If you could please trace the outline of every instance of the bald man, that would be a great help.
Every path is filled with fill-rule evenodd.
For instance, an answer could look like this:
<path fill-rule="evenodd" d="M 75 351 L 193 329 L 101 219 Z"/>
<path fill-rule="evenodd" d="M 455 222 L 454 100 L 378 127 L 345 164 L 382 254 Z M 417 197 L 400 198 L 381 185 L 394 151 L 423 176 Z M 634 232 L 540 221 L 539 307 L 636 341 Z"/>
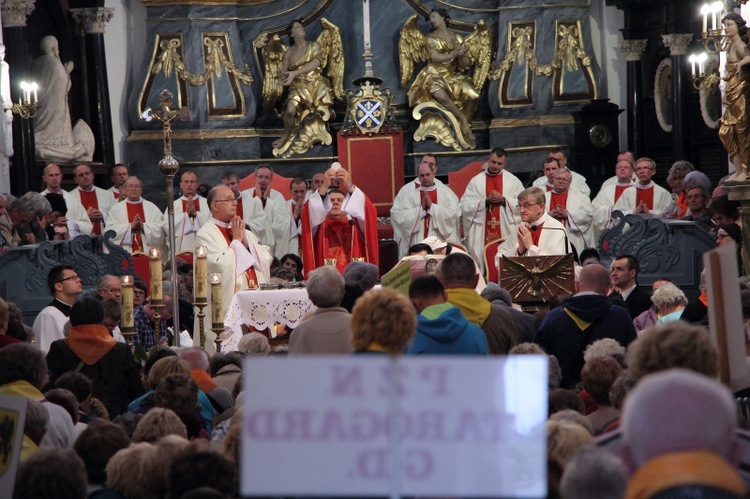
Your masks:
<path fill-rule="evenodd" d="M 610 285 L 609 271 L 601 265 L 593 264 L 581 269 L 580 278 L 576 285 L 577 294 L 564 300 L 561 307 L 554 308 L 547 315 L 538 330 L 534 339 L 548 354 L 557 356 L 562 372 L 561 388 L 573 388 L 580 380 L 580 373 L 584 363 L 583 352 L 588 345 L 599 339 L 613 338 L 626 348 L 637 336 L 630 315 L 626 309 L 612 303 L 606 295 Z"/>
<path fill-rule="evenodd" d="M 136 176 L 131 176 L 122 184 L 122 193 L 125 197 L 125 200 L 116 204 L 111 208 L 108 228 L 114 230 L 116 234 L 115 241 L 132 254 L 137 253 L 146 253 L 153 248 L 159 249 L 163 255 L 165 240 L 165 220 L 162 213 L 156 205 L 142 198 L 143 187 L 141 182 Z"/>
<path fill-rule="evenodd" d="M 94 235 L 101 235 L 108 220 L 108 213 L 110 208 L 116 202 L 111 193 L 94 185 L 94 176 L 93 172 L 89 166 L 84 164 L 79 164 L 73 171 L 75 180 L 77 187 L 69 192 L 70 196 L 83 206 L 86 216 L 84 220 L 73 220 L 78 223 L 81 234 Z"/>
<path fill-rule="evenodd" d="M 44 168 L 42 179 L 46 186 L 45 190 L 40 193 L 43 195 L 53 193 L 62 195 L 66 203 L 67 211 L 63 221 L 57 221 L 61 223 L 67 223 L 68 220 L 72 220 L 80 225 L 81 221 L 88 221 L 88 230 L 87 234 L 91 234 L 91 230 L 92 226 L 86 211 L 79 201 L 61 187 L 63 178 L 63 175 L 60 168 L 57 164 L 51 163 Z"/>

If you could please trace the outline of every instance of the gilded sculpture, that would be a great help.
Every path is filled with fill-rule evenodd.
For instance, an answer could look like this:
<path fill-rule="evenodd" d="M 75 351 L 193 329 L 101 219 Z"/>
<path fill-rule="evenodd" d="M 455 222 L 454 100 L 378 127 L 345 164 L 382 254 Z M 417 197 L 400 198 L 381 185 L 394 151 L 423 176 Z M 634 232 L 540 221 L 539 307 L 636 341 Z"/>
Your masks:
<path fill-rule="evenodd" d="M 263 112 L 271 112 L 287 90 L 281 114 L 284 128 L 282 136 L 273 143 L 273 155 L 279 157 L 288 157 L 294 154 L 304 154 L 316 143 L 330 145 L 333 140 L 326 125 L 334 114 L 332 107 L 335 99 L 343 99 L 344 57 L 340 29 L 324 18 L 320 19 L 322 31 L 317 40 L 306 40 L 305 29 L 300 19 L 293 21 L 287 29 L 291 45 L 287 48 L 277 34 L 269 38 L 267 33 L 263 33 L 254 43 L 257 48 L 261 48 L 264 61 Z"/>
<path fill-rule="evenodd" d="M 447 28 L 449 17 L 445 8 L 431 11 L 427 19 L 433 30 L 425 36 L 417 27 L 417 14 L 410 17 L 401 29 L 399 45 L 399 57 L 401 76 L 400 86 L 404 89 L 412 76 L 415 64 L 426 63 L 414 80 L 407 93 L 409 106 L 413 108 L 413 116 L 420 123 L 413 140 L 418 141 L 431 137 L 441 144 L 459 150 L 476 148 L 476 143 L 470 124 L 481 90 L 487 79 L 491 63 L 491 30 L 481 19 L 465 39 Z"/>
<path fill-rule="evenodd" d="M 739 15 L 731 12 L 722 19 L 727 36 L 731 44 L 727 50 L 726 83 L 723 104 L 725 110 L 719 130 L 719 136 L 737 172 L 729 179 L 735 181 L 747 181 L 750 165 L 750 111 L 748 110 L 750 86 L 750 74 L 746 66 L 750 63 L 750 50 L 747 45 L 748 41 L 746 21 Z"/>

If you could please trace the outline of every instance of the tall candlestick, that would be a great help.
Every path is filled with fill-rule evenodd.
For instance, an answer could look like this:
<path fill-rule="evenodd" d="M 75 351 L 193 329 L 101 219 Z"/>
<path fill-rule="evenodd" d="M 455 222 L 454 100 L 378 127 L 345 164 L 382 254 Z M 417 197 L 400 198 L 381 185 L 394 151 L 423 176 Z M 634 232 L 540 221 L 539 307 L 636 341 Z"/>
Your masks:
<path fill-rule="evenodd" d="M 211 307 L 212 329 L 223 328 L 224 320 L 222 312 L 223 305 L 222 300 L 223 299 L 222 292 L 222 275 L 217 273 L 211 273 L 209 279 L 211 286 Z"/>
<path fill-rule="evenodd" d="M 121 314 L 121 331 L 128 345 L 132 347 L 132 337 L 134 333 L 134 315 L 133 292 L 133 276 L 126 275 L 121 277 L 122 288 L 121 295 L 122 299 Z"/>
<path fill-rule="evenodd" d="M 364 46 L 365 52 L 369 52 L 371 47 L 370 26 L 370 19 L 369 0 L 363 0 L 363 13 L 364 35 Z"/>
<path fill-rule="evenodd" d="M 199 246 L 196 250 L 195 257 L 195 274 L 194 295 L 197 303 L 206 303 L 207 299 L 207 248 L 204 246 Z"/>
<path fill-rule="evenodd" d="M 162 278 L 162 267 L 161 252 L 156 248 L 152 248 L 149 252 L 149 256 L 150 260 L 149 264 L 150 276 L 150 293 L 152 305 L 161 305 L 163 297 Z"/>

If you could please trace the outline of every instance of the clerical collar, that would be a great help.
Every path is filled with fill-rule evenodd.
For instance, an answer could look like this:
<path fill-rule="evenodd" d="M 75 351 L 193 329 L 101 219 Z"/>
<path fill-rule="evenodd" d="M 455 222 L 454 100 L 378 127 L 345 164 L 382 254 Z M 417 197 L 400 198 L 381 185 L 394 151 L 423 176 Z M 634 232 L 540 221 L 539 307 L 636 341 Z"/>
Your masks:
<path fill-rule="evenodd" d="M 537 227 L 545 223 L 548 217 L 547 218 L 547 213 L 543 213 L 541 217 L 539 217 L 536 221 L 532 222 L 524 222 L 525 226 L 530 228 L 533 227 Z"/>
<path fill-rule="evenodd" d="M 223 222 L 213 217 L 212 216 L 211 220 L 213 223 L 219 227 L 224 228 L 230 228 L 231 226 L 231 224 L 226 222 Z"/>
<path fill-rule="evenodd" d="M 126 203 L 131 204 L 141 204 L 143 200 L 144 199 L 140 198 L 136 201 L 132 201 L 128 199 L 125 200 Z"/>
<path fill-rule="evenodd" d="M 569 192 L 570 191 L 565 191 L 559 192 L 553 189 L 551 192 L 551 193 L 556 194 L 565 194 Z"/>
<path fill-rule="evenodd" d="M 616 185 L 622 187 L 626 186 L 630 186 L 633 185 L 632 181 L 620 182 L 618 181 Z"/>
<path fill-rule="evenodd" d="M 648 183 L 650 184 L 644 185 L 639 182 L 635 184 L 635 187 L 639 189 L 649 189 L 654 187 L 654 182 L 652 181 Z"/>
<path fill-rule="evenodd" d="M 63 192 L 64 192 L 62 188 L 60 188 L 56 191 L 51 190 L 48 186 L 43 193 L 63 194 Z"/>
<path fill-rule="evenodd" d="M 502 170 L 498 173 L 494 174 L 489 171 L 489 169 L 485 170 L 486 175 L 492 177 L 496 177 L 502 174 L 504 170 Z"/>
<path fill-rule="evenodd" d="M 61 312 L 67 317 L 69 317 L 72 306 L 65 303 L 56 298 L 48 305 L 57 309 Z"/>
<path fill-rule="evenodd" d="M 437 187 L 436 183 L 433 183 L 433 185 L 429 187 L 427 187 L 423 186 L 418 180 L 416 181 L 415 181 L 417 185 L 417 188 L 422 191 L 431 191 L 436 189 Z"/>
<path fill-rule="evenodd" d="M 79 190 L 86 192 L 90 192 L 95 191 L 93 184 L 89 189 L 85 189 L 79 186 Z"/>
<path fill-rule="evenodd" d="M 198 194 L 197 193 L 192 196 L 193 197 L 188 197 L 184 195 L 181 198 L 181 199 L 186 200 L 195 200 L 199 198 Z"/>

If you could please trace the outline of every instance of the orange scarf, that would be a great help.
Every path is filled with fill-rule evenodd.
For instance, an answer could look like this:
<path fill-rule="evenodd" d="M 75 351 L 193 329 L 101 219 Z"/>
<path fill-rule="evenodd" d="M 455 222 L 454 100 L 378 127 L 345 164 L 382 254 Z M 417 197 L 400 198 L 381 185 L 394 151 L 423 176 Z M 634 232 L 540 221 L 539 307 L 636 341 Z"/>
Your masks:
<path fill-rule="evenodd" d="M 744 483 L 737 470 L 721 457 L 708 451 L 686 451 L 661 455 L 646 462 L 632 477 L 628 486 L 626 494 L 626 499 L 644 499 L 670 488 L 687 485 L 705 485 L 732 492 L 743 496 L 746 490 Z"/>
<path fill-rule="evenodd" d="M 702 303 L 707 307 L 709 306 L 709 304 L 707 296 L 707 291 L 704 291 L 699 295 L 698 300 Z"/>
<path fill-rule="evenodd" d="M 210 375 L 205 371 L 195 369 L 191 370 L 191 375 L 196 382 L 200 390 L 206 394 L 218 386 L 212 379 Z"/>
<path fill-rule="evenodd" d="M 109 352 L 116 344 L 116 340 L 112 337 L 105 326 L 97 324 L 75 326 L 71 327 L 69 336 L 64 339 L 67 346 L 87 365 L 93 365 Z"/>

